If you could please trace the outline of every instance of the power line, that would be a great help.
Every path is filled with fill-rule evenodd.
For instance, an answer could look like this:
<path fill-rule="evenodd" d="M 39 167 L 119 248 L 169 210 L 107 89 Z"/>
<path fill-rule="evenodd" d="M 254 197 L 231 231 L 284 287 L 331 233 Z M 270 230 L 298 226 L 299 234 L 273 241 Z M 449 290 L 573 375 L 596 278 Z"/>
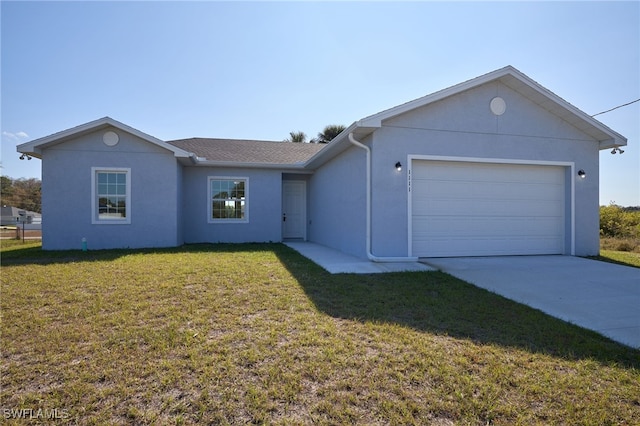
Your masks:
<path fill-rule="evenodd" d="M 591 117 L 595 117 L 595 116 L 610 112 L 617 109 L 622 107 L 627 106 L 636 102 L 640 101 L 640 99 L 636 99 L 636 100 L 620 105 L 605 111 L 592 115 Z"/>

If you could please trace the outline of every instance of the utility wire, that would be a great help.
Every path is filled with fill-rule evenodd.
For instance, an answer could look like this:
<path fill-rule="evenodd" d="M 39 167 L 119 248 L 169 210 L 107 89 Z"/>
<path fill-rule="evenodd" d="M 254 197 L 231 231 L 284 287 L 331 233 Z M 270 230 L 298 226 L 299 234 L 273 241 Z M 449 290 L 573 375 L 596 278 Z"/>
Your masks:
<path fill-rule="evenodd" d="M 627 106 L 636 102 L 640 101 L 640 99 L 636 99 L 636 100 L 623 104 L 602 112 L 600 112 L 591 116 L 591 117 L 595 117 L 595 116 L 607 113 L 622 107 Z"/>

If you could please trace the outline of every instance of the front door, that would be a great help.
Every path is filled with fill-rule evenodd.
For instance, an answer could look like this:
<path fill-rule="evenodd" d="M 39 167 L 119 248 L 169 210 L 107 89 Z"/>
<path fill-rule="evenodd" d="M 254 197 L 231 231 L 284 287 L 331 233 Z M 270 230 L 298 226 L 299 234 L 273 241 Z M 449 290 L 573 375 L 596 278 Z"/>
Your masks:
<path fill-rule="evenodd" d="M 283 239 L 306 239 L 306 181 L 283 181 L 282 231 Z"/>

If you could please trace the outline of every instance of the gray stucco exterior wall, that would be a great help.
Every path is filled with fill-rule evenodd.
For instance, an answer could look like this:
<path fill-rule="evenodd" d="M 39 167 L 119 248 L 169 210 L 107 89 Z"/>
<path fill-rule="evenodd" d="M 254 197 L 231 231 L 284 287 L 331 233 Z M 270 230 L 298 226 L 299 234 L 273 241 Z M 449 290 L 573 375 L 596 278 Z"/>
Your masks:
<path fill-rule="evenodd" d="M 160 247 L 181 245 L 182 241 L 177 232 L 178 214 L 175 202 L 179 197 L 180 167 L 171 152 L 151 144 L 125 132 L 115 129 L 105 129 L 44 149 L 42 157 L 43 248 L 47 250 L 62 249 L 80 249 L 84 237 L 89 249 Z M 130 168 L 131 192 L 131 224 L 92 224 L 92 167 Z M 119 136 L 119 143 L 112 147 L 105 145 L 101 139 L 106 130 L 115 131 Z"/>
<path fill-rule="evenodd" d="M 498 82 L 492 82 L 417 109 L 386 121 L 374 134 L 372 147 L 373 169 L 372 249 L 379 256 L 407 256 L 408 250 L 407 166 L 400 174 L 395 171 L 393 166 L 397 160 L 409 167 L 409 155 L 494 159 L 501 161 L 518 160 L 542 162 L 564 162 L 574 164 L 576 173 L 580 168 L 587 172 L 587 179 L 580 179 L 573 173 L 566 173 L 566 188 L 575 187 L 575 209 L 567 214 L 565 229 L 570 232 L 572 215 L 575 219 L 575 255 L 593 255 L 599 252 L 598 195 L 598 142 L 571 125 Z M 498 95 L 506 101 L 507 109 L 503 115 L 497 117 L 489 109 L 490 100 Z M 571 207 L 571 197 L 569 193 L 566 202 Z"/>
<path fill-rule="evenodd" d="M 366 160 L 365 151 L 360 148 L 352 147 L 325 164 L 312 175 L 309 184 L 309 240 L 359 257 L 366 257 Z"/>
<path fill-rule="evenodd" d="M 281 241 L 282 233 L 282 171 L 273 169 L 214 168 L 210 167 L 186 167 L 183 173 L 183 230 L 185 243 L 214 243 L 223 242 L 232 243 L 255 242 L 272 242 Z M 236 223 L 231 222 L 209 223 L 209 213 L 210 194 L 208 186 L 209 177 L 248 178 L 248 221 Z"/>

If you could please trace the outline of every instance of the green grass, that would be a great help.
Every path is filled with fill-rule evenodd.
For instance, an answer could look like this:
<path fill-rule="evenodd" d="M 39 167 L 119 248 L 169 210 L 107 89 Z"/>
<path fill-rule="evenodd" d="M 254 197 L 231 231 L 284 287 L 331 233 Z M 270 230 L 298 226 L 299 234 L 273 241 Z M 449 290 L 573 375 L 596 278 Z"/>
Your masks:
<path fill-rule="evenodd" d="M 608 250 L 600 249 L 600 255 L 598 256 L 591 257 L 592 259 L 599 260 L 607 262 L 620 264 L 640 268 L 640 253 L 633 252 L 619 251 Z"/>
<path fill-rule="evenodd" d="M 2 245 L 2 346 L 0 409 L 66 409 L 58 424 L 437 424 L 634 424 L 640 416 L 640 352 L 437 272 L 364 275 L 331 275 L 283 245 L 197 245 L 168 250 L 42 252 L 38 245 Z"/>

